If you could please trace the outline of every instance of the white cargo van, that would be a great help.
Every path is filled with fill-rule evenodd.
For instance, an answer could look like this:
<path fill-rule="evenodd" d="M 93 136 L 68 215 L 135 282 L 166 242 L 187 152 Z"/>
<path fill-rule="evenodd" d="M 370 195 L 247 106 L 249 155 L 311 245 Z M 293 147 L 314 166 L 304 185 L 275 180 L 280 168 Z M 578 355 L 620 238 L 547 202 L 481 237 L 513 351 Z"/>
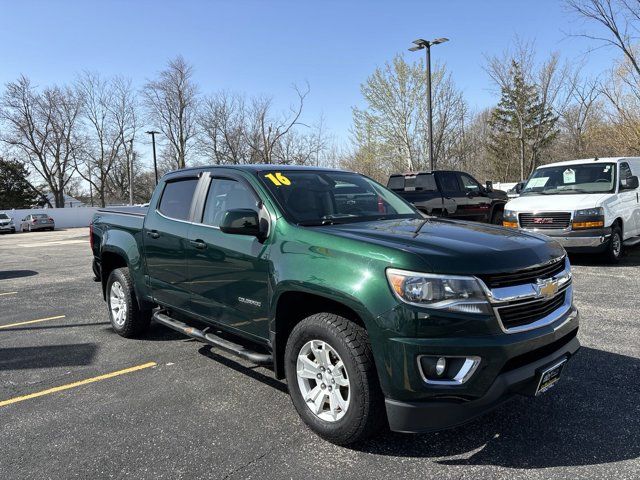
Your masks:
<path fill-rule="evenodd" d="M 544 165 L 536 169 L 520 192 L 520 196 L 508 202 L 504 212 L 504 225 L 545 234 L 557 240 L 570 252 L 599 252 L 612 264 L 619 260 L 624 246 L 640 243 L 640 205 L 638 177 L 640 173 L 640 157 L 612 157 L 568 161 Z"/>

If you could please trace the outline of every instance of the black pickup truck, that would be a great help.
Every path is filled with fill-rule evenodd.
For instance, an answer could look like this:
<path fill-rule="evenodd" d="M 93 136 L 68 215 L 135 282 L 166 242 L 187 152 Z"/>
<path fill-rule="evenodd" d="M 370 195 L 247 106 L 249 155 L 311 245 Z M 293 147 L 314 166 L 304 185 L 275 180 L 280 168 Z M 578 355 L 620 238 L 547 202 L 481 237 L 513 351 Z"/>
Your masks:
<path fill-rule="evenodd" d="M 502 225 L 504 206 L 508 199 L 506 192 L 494 190 L 490 182 L 483 186 L 477 180 L 467 173 L 458 171 L 436 171 L 399 174 L 391 175 L 388 181 L 387 187 L 415 206 L 418 210 L 429 215 L 442 216 Z"/>

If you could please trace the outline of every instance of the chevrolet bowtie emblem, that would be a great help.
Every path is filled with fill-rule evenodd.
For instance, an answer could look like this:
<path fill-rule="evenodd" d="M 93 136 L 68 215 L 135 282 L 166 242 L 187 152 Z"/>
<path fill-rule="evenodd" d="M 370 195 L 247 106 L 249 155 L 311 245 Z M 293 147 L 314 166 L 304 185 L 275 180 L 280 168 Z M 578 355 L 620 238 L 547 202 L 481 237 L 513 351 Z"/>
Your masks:
<path fill-rule="evenodd" d="M 557 280 L 553 279 L 538 279 L 534 286 L 538 297 L 550 298 L 554 296 L 558 291 L 558 284 Z"/>

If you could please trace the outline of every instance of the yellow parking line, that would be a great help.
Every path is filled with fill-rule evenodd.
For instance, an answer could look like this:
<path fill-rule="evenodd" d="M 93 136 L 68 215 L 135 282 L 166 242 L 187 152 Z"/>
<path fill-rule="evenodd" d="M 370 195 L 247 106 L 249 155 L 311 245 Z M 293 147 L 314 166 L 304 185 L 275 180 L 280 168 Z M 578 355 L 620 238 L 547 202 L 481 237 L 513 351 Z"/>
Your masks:
<path fill-rule="evenodd" d="M 13 295 L 19 293 L 16 291 L 12 292 L 8 292 L 0 293 L 0 296 L 4 296 Z"/>
<path fill-rule="evenodd" d="M 67 384 L 41 391 L 22 396 L 0 401 L 0 407 L 47 395 L 92 383 L 129 373 L 156 366 L 157 362 L 149 362 L 147 363 L 117 371 L 83 380 L 76 382 Z"/>
<path fill-rule="evenodd" d="M 67 317 L 64 315 L 57 315 L 59 316 L 55 316 L 39 319 L 21 322 L 5 325 L 0 325 L 0 329 L 2 329 L 19 326 L 36 323 L 52 320 L 61 319 Z"/>

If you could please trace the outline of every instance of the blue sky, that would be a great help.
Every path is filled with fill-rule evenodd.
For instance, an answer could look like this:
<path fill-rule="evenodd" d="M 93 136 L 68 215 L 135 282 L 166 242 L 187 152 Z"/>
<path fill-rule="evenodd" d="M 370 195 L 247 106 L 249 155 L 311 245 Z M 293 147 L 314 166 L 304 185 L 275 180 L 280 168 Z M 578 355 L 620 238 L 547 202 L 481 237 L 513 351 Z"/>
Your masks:
<path fill-rule="evenodd" d="M 277 105 L 283 109 L 294 99 L 290 84 L 308 82 L 312 88 L 304 118 L 311 123 L 323 113 L 328 128 L 339 140 L 347 139 L 351 120 L 351 107 L 360 103 L 359 86 L 375 68 L 407 48 L 413 39 L 446 36 L 452 40 L 433 49 L 434 60 L 444 61 L 473 108 L 485 108 L 497 100 L 483 67 L 484 55 L 498 54 L 511 45 L 516 34 L 525 40 L 535 40 L 540 55 L 557 50 L 567 59 L 580 62 L 593 44 L 567 34 L 582 31 L 584 25 L 567 14 L 560 0 L 378 1 L 259 1 L 255 0 L 217 1 L 91 1 L 20 1 L 0 0 L 0 83 L 4 84 L 23 73 L 40 85 L 72 81 L 77 72 L 86 69 L 108 74 L 124 74 L 140 85 L 162 68 L 168 58 L 181 54 L 196 67 L 196 79 L 205 93 L 221 89 L 274 96 Z M 596 75 L 609 68 L 616 52 L 599 48 L 586 58 L 585 73 Z"/>

